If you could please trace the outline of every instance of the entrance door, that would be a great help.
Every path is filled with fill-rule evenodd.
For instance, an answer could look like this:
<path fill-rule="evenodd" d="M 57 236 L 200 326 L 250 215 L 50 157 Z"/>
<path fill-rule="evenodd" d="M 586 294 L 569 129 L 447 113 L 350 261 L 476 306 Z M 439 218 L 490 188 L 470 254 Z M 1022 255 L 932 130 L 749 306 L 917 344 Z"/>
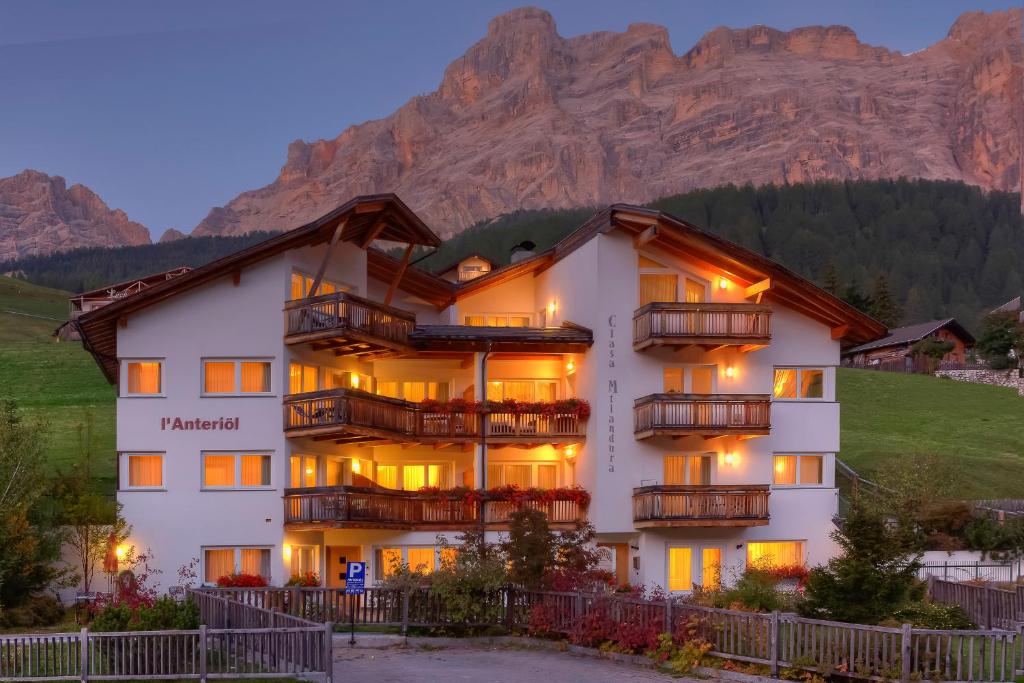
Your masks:
<path fill-rule="evenodd" d="M 351 561 L 361 561 L 361 546 L 327 546 L 326 578 L 324 583 L 327 587 L 338 588 L 344 588 L 346 584 L 345 577 L 347 573 L 347 563 Z"/>

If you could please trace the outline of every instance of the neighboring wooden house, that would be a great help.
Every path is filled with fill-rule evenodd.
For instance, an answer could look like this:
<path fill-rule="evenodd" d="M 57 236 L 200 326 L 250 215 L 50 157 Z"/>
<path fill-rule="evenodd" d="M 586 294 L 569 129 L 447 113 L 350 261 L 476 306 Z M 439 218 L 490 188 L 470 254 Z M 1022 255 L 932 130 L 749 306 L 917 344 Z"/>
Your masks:
<path fill-rule="evenodd" d="M 954 348 L 943 357 L 943 361 L 964 362 L 966 358 L 966 351 L 974 346 L 975 340 L 971 334 L 953 318 L 947 318 L 891 329 L 886 337 L 881 339 L 854 347 L 844 352 L 844 358 L 847 364 L 860 365 L 874 365 L 884 362 L 889 362 L 907 357 L 911 348 L 916 342 L 929 337 L 933 337 L 954 343 Z"/>
<path fill-rule="evenodd" d="M 492 261 L 478 254 L 474 253 L 463 258 L 438 272 L 440 278 L 453 282 L 466 282 L 487 274 L 493 270 L 495 265 Z"/>

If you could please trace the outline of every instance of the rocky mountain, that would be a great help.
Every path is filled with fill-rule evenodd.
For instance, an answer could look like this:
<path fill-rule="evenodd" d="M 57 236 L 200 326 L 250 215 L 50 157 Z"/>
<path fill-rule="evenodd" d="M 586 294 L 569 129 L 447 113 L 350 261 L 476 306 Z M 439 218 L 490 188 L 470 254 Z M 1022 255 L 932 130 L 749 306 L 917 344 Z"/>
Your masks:
<path fill-rule="evenodd" d="M 161 243 L 172 242 L 190 236 L 174 228 L 168 228 L 163 234 L 158 241 Z"/>
<path fill-rule="evenodd" d="M 45 254 L 82 247 L 149 244 L 151 235 L 146 227 L 130 220 L 122 210 L 109 208 L 93 191 L 79 183 L 67 188 L 65 178 L 27 169 L 14 177 L 0 178 L 0 262 L 30 255 Z"/>
<path fill-rule="evenodd" d="M 624 33 L 602 32 L 567 38 L 559 35 L 550 13 L 525 7 L 493 19 L 486 36 L 448 67 L 436 92 L 413 98 L 387 118 L 352 126 L 333 139 L 292 143 L 278 178 L 268 186 L 243 193 L 223 207 L 213 209 L 194 234 L 230 234 L 294 227 L 356 194 L 396 191 L 437 230 L 446 235 L 472 224 L 517 209 L 595 205 L 615 201 L 642 202 L 686 190 L 729 183 L 779 183 L 832 179 L 911 177 L 961 180 L 984 188 L 1015 191 L 1021 187 L 1021 122 L 1024 118 L 1022 10 L 961 15 L 942 41 L 910 55 L 863 44 L 849 27 L 815 26 L 784 32 L 764 26 L 714 29 L 680 57 L 673 50 L 665 27 L 633 24 Z"/>

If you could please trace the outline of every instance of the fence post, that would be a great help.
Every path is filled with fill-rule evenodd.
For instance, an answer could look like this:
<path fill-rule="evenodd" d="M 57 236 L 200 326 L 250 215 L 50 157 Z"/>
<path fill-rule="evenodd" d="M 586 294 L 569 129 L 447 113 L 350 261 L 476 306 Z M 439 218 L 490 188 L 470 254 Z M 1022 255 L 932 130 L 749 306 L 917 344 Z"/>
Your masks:
<path fill-rule="evenodd" d="M 403 637 L 407 637 L 409 621 L 409 590 L 407 587 L 402 594 L 402 618 L 401 633 Z"/>
<path fill-rule="evenodd" d="M 770 675 L 774 678 L 778 678 L 778 664 L 779 658 L 778 654 L 779 636 L 780 614 L 778 610 L 771 611 L 769 639 L 769 649 L 770 647 L 769 657 Z"/>
<path fill-rule="evenodd" d="M 992 629 L 992 610 L 993 594 L 990 586 L 986 585 L 983 592 L 984 598 L 984 612 L 986 628 Z"/>
<path fill-rule="evenodd" d="M 907 623 L 902 624 L 901 641 L 901 683 L 909 683 L 911 672 L 911 656 L 912 638 L 911 625 Z"/>
<path fill-rule="evenodd" d="M 583 616 L 583 597 L 581 591 L 577 590 L 576 592 L 574 604 L 574 618 L 578 619 Z"/>
<path fill-rule="evenodd" d="M 331 622 L 327 622 L 323 624 L 324 636 L 324 653 L 325 683 L 332 683 L 333 677 L 333 627 Z"/>
<path fill-rule="evenodd" d="M 89 664 L 88 659 L 88 627 L 82 627 L 80 633 L 80 659 L 79 663 L 80 669 L 80 680 L 84 683 L 88 680 L 88 668 Z"/>
<path fill-rule="evenodd" d="M 515 586 L 509 586 L 506 591 L 506 608 L 505 623 L 506 629 L 510 632 L 514 629 L 516 624 L 515 619 Z"/>
<path fill-rule="evenodd" d="M 204 623 L 199 626 L 199 677 L 200 683 L 206 683 L 208 674 L 207 631 L 207 627 Z"/>
<path fill-rule="evenodd" d="M 664 631 L 669 634 L 673 634 L 674 628 L 673 630 L 672 600 L 670 597 L 666 597 L 665 602 L 665 613 L 664 617 L 665 627 Z"/>
<path fill-rule="evenodd" d="M 302 611 L 300 602 L 301 600 L 301 589 L 298 585 L 291 588 L 290 605 L 289 614 L 296 616 L 301 616 Z"/>

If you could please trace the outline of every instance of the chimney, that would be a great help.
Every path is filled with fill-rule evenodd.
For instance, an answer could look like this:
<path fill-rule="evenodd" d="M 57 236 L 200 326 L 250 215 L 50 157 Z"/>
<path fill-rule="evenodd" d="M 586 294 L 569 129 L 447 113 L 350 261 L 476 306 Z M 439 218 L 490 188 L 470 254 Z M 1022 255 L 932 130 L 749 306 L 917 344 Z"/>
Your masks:
<path fill-rule="evenodd" d="M 535 256 L 535 252 L 536 246 L 534 242 L 527 240 L 512 247 L 510 251 L 510 262 L 514 264 L 532 257 Z"/>

